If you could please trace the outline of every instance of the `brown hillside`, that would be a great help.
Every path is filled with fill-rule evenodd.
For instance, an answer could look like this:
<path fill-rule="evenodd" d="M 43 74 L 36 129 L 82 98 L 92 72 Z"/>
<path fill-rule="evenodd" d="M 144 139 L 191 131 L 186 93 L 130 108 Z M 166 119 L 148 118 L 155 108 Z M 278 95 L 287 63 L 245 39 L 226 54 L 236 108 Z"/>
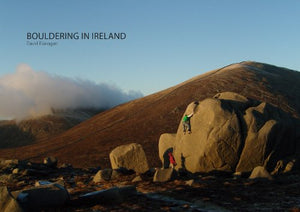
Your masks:
<path fill-rule="evenodd" d="M 191 102 L 197 100 L 202 100 L 207 97 L 211 97 L 220 92 L 229 91 L 239 93 L 249 98 L 265 101 L 278 107 L 290 113 L 295 117 L 300 118 L 300 73 L 298 72 L 274 66 L 255 62 L 243 62 L 224 67 L 193 78 L 178 85 L 154 94 L 121 105 L 99 114 L 56 137 L 40 143 L 14 149 L 10 149 L 0 150 L 1 157 L 39 160 L 45 156 L 52 155 L 58 157 L 60 162 L 71 163 L 76 166 L 82 167 L 89 166 L 100 166 L 105 167 L 109 166 L 108 154 L 114 148 L 119 145 L 134 142 L 141 143 L 145 150 L 151 166 L 160 166 L 158 155 L 158 139 L 161 134 L 167 132 L 176 132 L 180 120 L 187 105 Z"/>
<path fill-rule="evenodd" d="M 50 139 L 57 135 L 62 133 L 82 122 L 90 118 L 98 113 L 104 110 L 96 109 L 74 109 L 56 110 L 52 109 L 52 114 L 32 118 L 28 118 L 23 120 L 18 121 L 14 120 L 4 120 L 0 121 L 0 148 L 7 148 L 18 147 L 28 145 Z"/>

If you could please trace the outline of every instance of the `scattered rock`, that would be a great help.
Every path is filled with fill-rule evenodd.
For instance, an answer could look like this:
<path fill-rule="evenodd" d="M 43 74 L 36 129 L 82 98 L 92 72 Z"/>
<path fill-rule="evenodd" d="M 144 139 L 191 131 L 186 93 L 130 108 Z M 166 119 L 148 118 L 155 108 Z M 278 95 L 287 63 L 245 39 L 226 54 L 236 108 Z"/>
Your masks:
<path fill-rule="evenodd" d="M 267 170 L 262 166 L 258 166 L 254 168 L 249 178 L 250 179 L 264 179 L 273 180 L 273 178 Z"/>
<path fill-rule="evenodd" d="M 116 169 L 121 167 L 125 168 L 129 170 L 133 170 L 137 173 L 144 173 L 149 170 L 149 167 L 145 153 L 141 145 L 136 143 L 131 143 L 133 144 L 123 145 L 118 147 L 113 150 L 110 154 L 110 160 L 112 167 L 112 169 Z"/>
<path fill-rule="evenodd" d="M 15 168 L 14 170 L 13 168 L 12 174 L 19 174 L 20 173 L 20 169 L 19 168 Z"/>
<path fill-rule="evenodd" d="M 271 175 L 277 175 L 283 172 L 284 168 L 284 161 L 283 160 L 279 160 L 276 165 L 276 166 L 272 172 L 271 171 Z"/>
<path fill-rule="evenodd" d="M 141 182 L 142 180 L 141 176 L 137 176 L 132 180 L 133 184 L 135 182 Z"/>
<path fill-rule="evenodd" d="M 44 185 L 48 185 L 53 184 L 51 182 L 47 181 L 38 181 L 35 183 L 35 187 L 44 186 Z"/>
<path fill-rule="evenodd" d="M 283 172 L 284 173 L 285 173 L 293 171 L 299 167 L 297 167 L 298 163 L 296 162 L 299 162 L 295 159 L 294 159 L 290 161 L 286 164 L 286 166 Z"/>
<path fill-rule="evenodd" d="M 20 212 L 24 211 L 22 209 L 16 200 L 11 196 L 9 191 L 8 191 L 7 187 L 3 186 L 0 186 L 0 211 L 3 212 Z"/>
<path fill-rule="evenodd" d="M 68 169 L 69 167 L 69 169 L 73 168 L 71 164 L 68 164 L 64 163 L 62 164 L 61 164 L 59 168 Z"/>
<path fill-rule="evenodd" d="M 93 178 L 93 182 L 96 183 L 102 182 L 105 181 L 109 181 L 111 178 L 113 170 L 111 169 L 105 169 L 103 170 L 99 170 Z"/>
<path fill-rule="evenodd" d="M 192 179 L 184 182 L 186 183 L 184 184 L 191 186 L 195 185 L 195 181 L 196 180 Z"/>
<path fill-rule="evenodd" d="M 58 161 L 56 157 L 51 157 L 53 156 L 49 157 L 44 158 L 44 159 L 43 163 L 47 166 L 52 168 L 56 168 L 57 166 Z"/>
<path fill-rule="evenodd" d="M 0 176 L 0 183 L 6 184 L 12 182 L 14 179 L 12 174 L 3 174 L 1 175 Z"/>
<path fill-rule="evenodd" d="M 234 174 L 233 172 L 233 177 L 234 179 L 238 179 L 242 178 L 243 173 L 241 172 L 235 172 Z"/>
<path fill-rule="evenodd" d="M 11 159 L 7 160 L 3 159 L 0 159 L 0 168 L 11 166 L 13 165 L 17 165 L 19 162 L 19 160 L 15 159 Z"/>
<path fill-rule="evenodd" d="M 156 172 L 153 179 L 153 182 L 166 182 L 174 179 L 176 175 L 176 173 L 174 169 L 173 168 L 169 168 L 167 169 L 156 169 Z"/>

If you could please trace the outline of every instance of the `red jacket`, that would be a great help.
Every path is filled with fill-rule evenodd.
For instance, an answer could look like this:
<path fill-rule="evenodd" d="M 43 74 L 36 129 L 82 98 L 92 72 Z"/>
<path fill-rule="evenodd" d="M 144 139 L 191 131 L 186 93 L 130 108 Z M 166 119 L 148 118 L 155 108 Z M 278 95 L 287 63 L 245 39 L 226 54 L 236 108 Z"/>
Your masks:
<path fill-rule="evenodd" d="M 169 160 L 171 164 L 176 165 L 177 165 L 177 164 L 174 157 L 171 152 L 168 153 L 169 156 Z"/>

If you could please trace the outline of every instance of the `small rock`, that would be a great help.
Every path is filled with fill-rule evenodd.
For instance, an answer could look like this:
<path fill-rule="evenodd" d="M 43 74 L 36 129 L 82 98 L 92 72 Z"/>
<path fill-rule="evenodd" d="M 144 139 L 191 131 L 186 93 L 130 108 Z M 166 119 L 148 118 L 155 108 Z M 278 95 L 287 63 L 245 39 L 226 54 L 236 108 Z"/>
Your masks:
<path fill-rule="evenodd" d="M 44 159 L 43 163 L 47 166 L 52 168 L 56 168 L 57 166 L 58 161 L 56 157 L 48 157 L 44 158 Z"/>
<path fill-rule="evenodd" d="M 153 179 L 153 182 L 166 182 L 171 180 L 175 178 L 176 173 L 173 168 L 169 168 L 167 169 L 157 169 Z"/>
<path fill-rule="evenodd" d="M 256 178 L 264 179 L 273 180 L 273 178 L 267 170 L 262 166 L 258 166 L 254 168 L 249 178 L 250 179 L 258 179 Z"/>
<path fill-rule="evenodd" d="M 44 185 L 48 185 L 53 184 L 51 182 L 47 181 L 38 181 L 35 183 L 35 187 L 44 186 Z"/>
<path fill-rule="evenodd" d="M 28 169 L 25 169 L 22 173 L 23 176 L 25 176 L 29 175 L 29 173 Z"/>
<path fill-rule="evenodd" d="M 5 174 L 1 175 L 0 176 L 0 183 L 4 183 L 4 184 L 12 182 L 14 178 L 13 178 L 12 174 L 7 175 Z"/>
<path fill-rule="evenodd" d="M 105 181 L 109 181 L 111 178 L 113 170 L 111 169 L 105 169 L 103 170 L 99 170 L 93 178 L 93 182 L 96 183 L 102 182 Z"/>
<path fill-rule="evenodd" d="M 19 168 L 15 168 L 14 170 L 13 168 L 12 174 L 19 174 L 20 173 L 20 169 Z"/>
<path fill-rule="evenodd" d="M 294 159 L 295 160 L 290 160 L 292 161 L 288 162 L 283 172 L 284 173 L 293 171 L 295 167 L 295 165 L 297 161 Z"/>
<path fill-rule="evenodd" d="M 72 168 L 72 166 L 73 165 L 64 163 L 58 168 Z"/>
<path fill-rule="evenodd" d="M 18 188 L 19 187 L 26 185 L 26 183 L 23 179 L 23 181 L 16 182 L 18 183 L 16 184 Z"/>
<path fill-rule="evenodd" d="M 233 173 L 233 179 L 238 180 L 236 179 L 241 179 L 245 174 L 242 172 L 237 172 Z"/>
<path fill-rule="evenodd" d="M 13 165 L 17 165 L 19 162 L 19 160 L 15 159 L 11 159 L 7 160 L 3 159 L 0 159 L 0 167 L 7 167 Z"/>
<path fill-rule="evenodd" d="M 131 181 L 134 182 L 141 182 L 142 180 L 141 176 L 137 176 Z"/>
<path fill-rule="evenodd" d="M 191 186 L 195 185 L 195 183 L 194 179 L 190 179 L 192 180 L 185 181 L 185 184 Z"/>

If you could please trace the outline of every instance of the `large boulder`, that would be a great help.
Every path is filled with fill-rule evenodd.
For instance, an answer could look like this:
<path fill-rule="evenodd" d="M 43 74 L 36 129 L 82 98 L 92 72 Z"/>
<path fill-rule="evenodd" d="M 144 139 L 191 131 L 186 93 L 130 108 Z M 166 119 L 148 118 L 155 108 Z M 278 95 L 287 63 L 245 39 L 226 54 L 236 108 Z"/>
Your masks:
<path fill-rule="evenodd" d="M 11 195 L 7 188 L 8 187 L 2 186 L 0 188 L 0 211 L 3 212 L 21 212 L 23 211 L 19 204 L 18 203 Z"/>
<path fill-rule="evenodd" d="M 214 170 L 228 170 L 233 171 L 239 159 L 239 152 L 242 144 L 241 127 L 238 115 L 225 100 L 221 100 L 213 98 L 209 98 L 201 102 L 194 110 L 194 114 L 190 121 L 191 125 L 192 133 L 184 136 L 182 124 L 179 125 L 176 138 L 174 154 L 176 161 L 181 161 L 176 168 L 185 168 L 191 172 L 208 172 Z M 187 107 L 187 114 L 191 108 L 195 104 L 193 103 Z"/>
<path fill-rule="evenodd" d="M 296 137 L 294 125 L 288 117 L 277 108 L 265 103 L 262 103 L 255 107 L 251 107 L 246 110 L 244 117 L 243 117 L 247 127 L 247 133 L 245 136 L 245 142 L 243 150 L 241 154 L 239 162 L 236 168 L 236 171 L 247 172 L 251 171 L 257 166 L 264 166 L 271 170 L 280 159 L 284 159 L 285 157 L 293 155 L 295 148 Z"/>
<path fill-rule="evenodd" d="M 299 120 L 286 113 L 278 108 L 264 102 L 260 102 L 253 100 L 232 92 L 226 92 L 215 95 L 214 98 L 207 98 L 200 102 L 194 102 L 188 105 L 184 114 L 193 114 L 190 120 L 192 133 L 184 135 L 181 120 L 176 135 L 172 134 L 162 134 L 159 143 L 159 157 L 164 162 L 164 153 L 169 149 L 173 150 L 173 154 L 178 165 L 175 168 L 179 170 L 186 170 L 193 173 L 197 172 L 224 171 L 251 172 L 256 166 L 263 166 L 270 172 L 274 169 L 280 160 L 287 161 L 292 158 L 295 161 L 299 161 L 300 151 L 300 134 L 296 129 L 300 127 Z M 290 166 L 293 166 L 293 170 L 298 167 L 297 163 L 291 162 Z"/>
<path fill-rule="evenodd" d="M 132 144 L 123 145 L 116 148 L 110 153 L 110 160 L 112 168 L 112 169 L 125 168 L 129 170 L 133 170 L 137 173 L 144 173 L 149 170 L 149 167 L 145 153 L 141 145 L 136 143 L 130 143 Z"/>

